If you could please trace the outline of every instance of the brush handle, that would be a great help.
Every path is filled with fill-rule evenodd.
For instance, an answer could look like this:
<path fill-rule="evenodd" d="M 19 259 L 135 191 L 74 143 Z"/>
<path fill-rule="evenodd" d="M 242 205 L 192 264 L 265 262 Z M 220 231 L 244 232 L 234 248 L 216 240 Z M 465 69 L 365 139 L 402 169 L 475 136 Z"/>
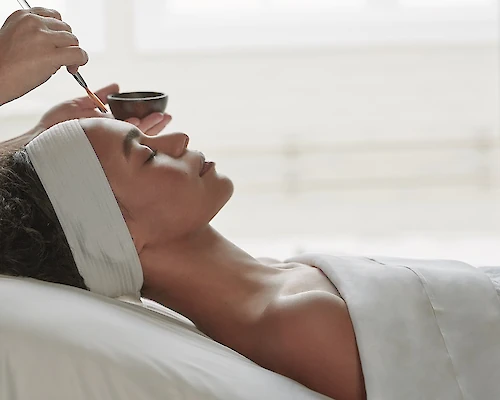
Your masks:
<path fill-rule="evenodd" d="M 88 87 L 87 83 L 85 81 L 82 76 L 81 76 L 79 72 L 75 73 L 77 74 L 72 74 L 76 81 L 85 89 L 89 88 Z"/>
<path fill-rule="evenodd" d="M 20 5 L 23 9 L 30 9 L 31 7 L 26 0 L 17 0 Z"/>

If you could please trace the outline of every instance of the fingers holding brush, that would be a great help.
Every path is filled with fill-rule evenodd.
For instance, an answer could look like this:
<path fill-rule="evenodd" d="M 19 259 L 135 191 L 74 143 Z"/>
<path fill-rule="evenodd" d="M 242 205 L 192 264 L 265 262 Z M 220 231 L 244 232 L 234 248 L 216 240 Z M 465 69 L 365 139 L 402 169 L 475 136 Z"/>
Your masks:
<path fill-rule="evenodd" d="M 47 27 L 51 29 L 50 33 L 53 38 L 53 43 L 56 47 L 58 64 L 58 68 L 62 66 L 66 66 L 69 72 L 73 74 L 77 73 L 79 67 L 85 65 L 88 61 L 88 55 L 84 50 L 79 47 L 79 40 L 72 32 L 71 27 L 64 22 L 51 18 L 47 22 Z"/>
<path fill-rule="evenodd" d="M 59 64 L 66 65 L 69 72 L 73 74 L 77 73 L 79 66 L 85 65 L 88 61 L 88 54 L 84 50 L 79 47 L 79 41 L 77 37 L 71 33 L 64 31 L 52 33 L 54 36 L 53 41 L 57 48 Z"/>
<path fill-rule="evenodd" d="M 0 95 L 0 105 L 23 95 L 46 81 L 62 66 L 68 66 L 71 73 L 76 73 L 78 67 L 87 63 L 88 59 L 87 53 L 79 47 L 78 39 L 72 34 L 70 26 L 61 20 L 61 16 L 57 11 L 38 7 L 27 10 L 19 10 L 10 15 L 0 30 L 0 85 L 2 89 Z"/>
<path fill-rule="evenodd" d="M 58 69 L 62 66 L 67 66 L 68 71 L 74 74 L 77 72 L 79 67 L 84 65 L 89 61 L 88 55 L 84 50 L 76 46 L 70 46 L 68 47 L 64 47 L 58 48 L 55 54 L 57 61 Z"/>
<path fill-rule="evenodd" d="M 38 15 L 43 17 L 52 18 L 62 21 L 62 17 L 60 13 L 58 11 L 51 9 L 40 7 L 33 7 L 28 11 L 33 14 Z"/>
<path fill-rule="evenodd" d="M 74 47 L 78 47 L 79 45 L 79 41 L 77 37 L 71 33 L 66 31 L 52 31 L 51 34 L 53 37 L 53 41 L 54 45 L 58 48 L 64 48 L 73 46 Z"/>
<path fill-rule="evenodd" d="M 65 31 L 71 33 L 72 33 L 72 29 L 71 26 L 63 21 L 58 20 L 58 19 L 46 17 L 44 22 L 45 22 L 46 27 L 53 31 Z"/>

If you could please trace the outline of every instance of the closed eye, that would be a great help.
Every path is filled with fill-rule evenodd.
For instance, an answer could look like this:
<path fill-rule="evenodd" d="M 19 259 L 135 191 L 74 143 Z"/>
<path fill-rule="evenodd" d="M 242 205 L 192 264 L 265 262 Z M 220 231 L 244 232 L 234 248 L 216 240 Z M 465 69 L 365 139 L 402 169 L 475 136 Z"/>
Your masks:
<path fill-rule="evenodd" d="M 145 163 L 148 163 L 152 161 L 157 154 L 157 150 L 150 149 L 152 150 L 152 151 L 150 155 L 146 161 Z"/>

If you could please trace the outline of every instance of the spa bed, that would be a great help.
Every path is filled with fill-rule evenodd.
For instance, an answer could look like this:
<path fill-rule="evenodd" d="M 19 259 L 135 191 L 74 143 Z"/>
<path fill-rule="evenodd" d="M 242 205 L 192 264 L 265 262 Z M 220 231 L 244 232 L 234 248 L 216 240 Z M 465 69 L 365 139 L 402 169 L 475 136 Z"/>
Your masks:
<path fill-rule="evenodd" d="M 142 306 L 118 301 L 73 288 L 26 279 L 0 276 L 0 400 L 78 400 L 101 399 L 113 400 L 162 399 L 205 399 L 242 400 L 259 399 L 282 400 L 318 400 L 327 398 L 289 379 L 264 369 L 233 351 L 211 340 L 196 329 L 191 322 L 178 314 L 154 302 L 145 300 Z M 500 267 L 483 269 L 492 278 L 500 297 Z"/>
<path fill-rule="evenodd" d="M 78 289 L 21 278 L 0 277 L 0 400 L 90 400 L 95 399 L 118 400 L 161 400 L 218 399 L 237 400 L 264 399 L 287 400 L 318 400 L 326 398 L 289 379 L 262 368 L 235 352 L 208 338 L 196 329 L 191 322 L 159 304 L 146 300 L 143 307 L 107 298 Z"/>

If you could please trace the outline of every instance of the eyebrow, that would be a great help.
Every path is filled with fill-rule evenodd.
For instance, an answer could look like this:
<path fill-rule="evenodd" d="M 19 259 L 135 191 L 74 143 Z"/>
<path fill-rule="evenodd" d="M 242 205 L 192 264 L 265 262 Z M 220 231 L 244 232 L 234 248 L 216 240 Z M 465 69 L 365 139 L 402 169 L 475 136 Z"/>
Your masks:
<path fill-rule="evenodd" d="M 127 133 L 124 139 L 123 144 L 123 153 L 128 161 L 128 158 L 129 160 L 133 140 L 135 140 L 142 135 L 138 128 L 134 127 Z"/>

